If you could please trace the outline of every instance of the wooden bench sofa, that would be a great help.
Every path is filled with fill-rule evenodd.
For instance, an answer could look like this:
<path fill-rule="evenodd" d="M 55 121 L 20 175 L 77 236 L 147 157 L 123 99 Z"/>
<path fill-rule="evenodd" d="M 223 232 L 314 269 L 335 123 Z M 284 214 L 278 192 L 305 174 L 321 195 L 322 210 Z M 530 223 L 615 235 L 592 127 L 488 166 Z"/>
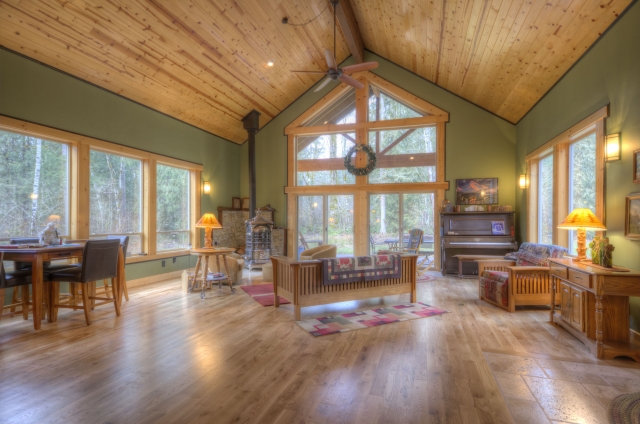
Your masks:
<path fill-rule="evenodd" d="M 402 271 L 401 278 L 327 285 L 323 285 L 322 270 L 322 261 L 318 260 L 299 261 L 282 256 L 271 257 L 273 268 L 273 279 L 275 302 L 275 307 L 279 307 L 279 295 L 294 304 L 294 320 L 300 320 L 302 307 L 379 297 L 409 293 L 411 302 L 416 302 L 416 279 L 417 255 L 402 255 L 401 260 Z"/>

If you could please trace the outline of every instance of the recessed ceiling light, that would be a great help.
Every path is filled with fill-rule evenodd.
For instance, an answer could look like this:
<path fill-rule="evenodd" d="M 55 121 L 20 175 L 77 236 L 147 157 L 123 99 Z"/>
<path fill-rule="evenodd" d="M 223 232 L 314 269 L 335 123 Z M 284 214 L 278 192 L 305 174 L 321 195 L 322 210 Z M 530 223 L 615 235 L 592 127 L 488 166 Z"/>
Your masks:
<path fill-rule="evenodd" d="M 410 157 L 410 160 L 413 160 L 414 158 L 415 157 Z"/>
<path fill-rule="evenodd" d="M 274 66 L 274 62 L 273 60 L 269 60 L 268 62 L 267 60 L 267 66 L 270 67 Z"/>

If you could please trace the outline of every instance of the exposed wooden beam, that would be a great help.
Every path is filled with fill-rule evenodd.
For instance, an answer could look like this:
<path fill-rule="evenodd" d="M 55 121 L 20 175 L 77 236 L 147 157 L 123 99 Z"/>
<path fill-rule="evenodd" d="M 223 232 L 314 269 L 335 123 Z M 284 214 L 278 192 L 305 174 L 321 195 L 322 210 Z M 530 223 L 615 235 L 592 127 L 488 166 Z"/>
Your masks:
<path fill-rule="evenodd" d="M 415 129 L 410 129 L 404 133 L 394 141 L 386 147 L 378 154 L 383 155 L 384 155 L 390 150 L 405 139 L 407 137 L 415 131 Z M 380 136 L 379 135 L 379 131 L 376 132 L 376 137 Z"/>
<path fill-rule="evenodd" d="M 335 11 L 337 19 L 350 51 L 357 63 L 361 63 L 364 62 L 364 42 L 361 34 L 352 8 L 349 0 L 339 0 Z M 332 0 L 332 5 L 335 0 Z"/>
<path fill-rule="evenodd" d="M 345 124 L 333 124 L 305 127 L 291 128 L 287 127 L 285 130 L 285 135 L 319 135 L 352 132 L 359 129 L 382 130 L 417 128 L 424 127 L 435 124 L 439 122 L 444 122 L 448 121 L 448 116 L 431 115 L 422 117 L 385 120 L 374 122 L 361 122 Z"/>
<path fill-rule="evenodd" d="M 377 168 L 393 168 L 404 167 L 427 166 L 436 166 L 436 153 L 417 153 L 415 154 L 383 155 L 385 156 L 378 155 L 377 160 Z M 306 159 L 297 161 L 297 168 L 298 172 L 310 172 L 330 170 L 331 171 L 340 170 L 344 170 L 344 158 L 327 158 L 325 159 Z"/>
<path fill-rule="evenodd" d="M 303 195 L 307 194 L 338 193 L 354 193 L 364 191 L 370 193 L 375 193 L 422 192 L 436 190 L 449 190 L 449 181 L 442 182 L 420 183 L 391 183 L 379 184 L 357 185 L 342 185 L 320 186 L 293 186 L 285 187 L 285 193 L 290 194 Z M 295 203 L 293 202 L 288 205 L 295 211 Z M 290 196 L 289 199 L 295 199 L 295 196 Z"/>

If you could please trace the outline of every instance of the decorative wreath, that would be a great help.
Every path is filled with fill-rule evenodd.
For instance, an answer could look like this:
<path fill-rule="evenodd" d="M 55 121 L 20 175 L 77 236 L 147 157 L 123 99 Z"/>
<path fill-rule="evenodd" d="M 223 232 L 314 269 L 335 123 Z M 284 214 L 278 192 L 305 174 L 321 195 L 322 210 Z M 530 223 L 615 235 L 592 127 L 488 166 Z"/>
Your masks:
<path fill-rule="evenodd" d="M 377 159 L 374 150 L 370 146 L 362 144 L 357 144 L 349 150 L 344 158 L 344 165 L 347 171 L 352 174 L 358 176 L 363 176 L 367 175 L 371 172 L 376 168 Z M 363 151 L 368 155 L 367 164 L 364 168 L 357 168 L 351 164 L 351 158 L 353 154 L 358 151 Z"/>

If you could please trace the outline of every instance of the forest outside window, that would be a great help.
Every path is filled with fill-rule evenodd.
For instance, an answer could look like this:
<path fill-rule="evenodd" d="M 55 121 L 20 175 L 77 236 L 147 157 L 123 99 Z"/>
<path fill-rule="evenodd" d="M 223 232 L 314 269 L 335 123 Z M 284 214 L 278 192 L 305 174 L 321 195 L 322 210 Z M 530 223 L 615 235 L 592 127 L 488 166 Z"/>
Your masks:
<path fill-rule="evenodd" d="M 90 156 L 90 230 L 91 238 L 96 239 L 104 238 L 108 235 L 129 236 L 128 255 L 136 255 L 142 253 L 142 160 L 111 154 L 91 149 Z"/>
<path fill-rule="evenodd" d="M 189 186 L 190 177 L 189 170 L 161 164 L 157 164 L 157 203 L 157 251 L 163 251 L 185 249 L 190 247 L 190 205 Z"/>
<path fill-rule="evenodd" d="M 55 222 L 60 236 L 67 236 L 69 227 L 69 148 L 67 144 L 49 141 L 34 137 L 0 130 L 0 159 L 2 163 L 0 170 L 0 191 L 3 196 L 3 206 L 0 212 L 0 240 L 7 242 L 10 238 L 27 237 L 37 237 L 39 232 L 50 222 Z"/>
<path fill-rule="evenodd" d="M 526 156 L 529 186 L 527 212 L 528 240 L 534 242 L 560 245 L 568 248 L 571 254 L 576 255 L 577 239 L 577 232 L 558 229 L 557 227 L 571 211 L 577 208 L 588 208 L 603 222 L 604 199 L 604 119 L 608 114 L 608 108 L 603 108 L 573 127 Z M 587 231 L 587 243 L 595 236 L 597 232 Z"/>

